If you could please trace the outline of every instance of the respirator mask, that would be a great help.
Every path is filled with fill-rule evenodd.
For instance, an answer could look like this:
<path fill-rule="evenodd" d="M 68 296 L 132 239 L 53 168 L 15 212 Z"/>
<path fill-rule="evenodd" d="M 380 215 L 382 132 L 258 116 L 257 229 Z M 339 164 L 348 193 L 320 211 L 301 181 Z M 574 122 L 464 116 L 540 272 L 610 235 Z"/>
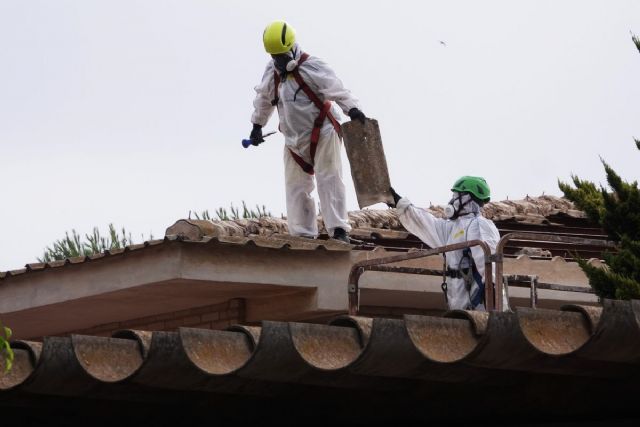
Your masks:
<path fill-rule="evenodd" d="M 472 200 L 471 196 L 466 193 L 453 192 L 453 196 L 444 209 L 445 216 L 449 219 L 456 219 L 462 213 L 465 206 L 469 204 Z"/>
<path fill-rule="evenodd" d="M 291 72 L 298 66 L 298 62 L 294 59 L 295 53 L 292 49 L 292 51 L 282 54 L 272 55 L 274 65 L 277 70 L 281 75 L 285 75 L 286 73 Z"/>

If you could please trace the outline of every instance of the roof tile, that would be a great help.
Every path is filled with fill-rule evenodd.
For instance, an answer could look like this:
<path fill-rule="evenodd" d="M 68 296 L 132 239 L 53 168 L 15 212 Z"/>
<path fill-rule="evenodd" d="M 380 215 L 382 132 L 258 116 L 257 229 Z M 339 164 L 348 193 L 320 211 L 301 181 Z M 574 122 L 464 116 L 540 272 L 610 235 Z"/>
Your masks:
<path fill-rule="evenodd" d="M 42 270 L 46 268 L 47 264 L 45 263 L 31 263 L 26 265 L 26 269 L 29 271 L 33 271 Z"/>
<path fill-rule="evenodd" d="M 57 260 L 48 262 L 47 265 L 52 268 L 60 267 L 67 264 L 67 259 L 63 259 L 65 260 Z"/>
<path fill-rule="evenodd" d="M 197 390 L 236 391 L 249 381 L 285 382 L 325 386 L 368 387 L 363 376 L 467 383 L 493 381 L 501 372 L 508 377 L 516 373 L 555 375 L 559 378 L 580 377 L 608 378 L 634 382 L 629 370 L 637 367 L 640 359 L 640 301 L 605 301 L 602 308 L 583 310 L 573 307 L 563 310 L 523 309 L 502 313 L 451 312 L 444 317 L 407 315 L 400 319 L 341 317 L 329 325 L 303 323 L 263 321 L 259 327 L 234 326 L 225 331 L 181 328 L 176 332 L 155 332 L 117 333 L 116 338 L 74 335 L 70 337 L 46 337 L 42 346 L 21 342 L 13 343 L 21 375 L 0 377 L 0 392 L 27 387 L 30 393 L 52 393 L 51 384 L 67 383 L 65 395 L 80 395 L 96 383 L 119 390 L 121 386 L 110 386 L 115 382 L 170 389 Z M 52 366 L 68 366 L 69 370 L 52 369 Z"/>
<path fill-rule="evenodd" d="M 167 229 L 167 235 L 163 238 L 121 248 L 107 250 L 102 253 L 50 262 L 46 264 L 38 263 L 29 264 L 26 269 L 12 271 L 0 275 L 0 279 L 48 267 L 56 268 L 68 264 L 76 264 L 133 251 L 174 241 L 198 242 L 216 244 L 248 245 L 276 249 L 348 251 L 352 249 L 352 245 L 332 240 L 316 240 L 288 235 L 286 220 L 279 218 L 259 218 L 227 221 L 181 220 Z M 483 209 L 483 214 L 493 219 L 521 224 L 551 224 L 547 216 L 575 218 L 584 218 L 584 213 L 576 210 L 568 200 L 552 196 L 543 196 L 515 201 L 490 202 Z M 396 209 L 380 210 L 365 210 L 349 213 L 353 237 L 357 239 L 384 240 L 393 246 L 394 239 L 401 244 L 411 235 L 400 225 Z M 433 206 L 428 209 L 435 215 L 443 217 L 443 207 Z M 319 228 L 323 230 L 322 219 L 318 218 Z"/>

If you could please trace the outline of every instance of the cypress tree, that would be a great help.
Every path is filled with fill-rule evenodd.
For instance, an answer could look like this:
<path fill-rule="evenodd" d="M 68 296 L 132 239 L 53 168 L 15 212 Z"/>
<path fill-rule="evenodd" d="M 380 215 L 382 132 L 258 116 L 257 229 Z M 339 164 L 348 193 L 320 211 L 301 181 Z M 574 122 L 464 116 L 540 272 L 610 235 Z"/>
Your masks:
<path fill-rule="evenodd" d="M 589 218 L 601 225 L 610 239 L 618 243 L 618 253 L 607 252 L 603 255 L 608 268 L 602 269 L 587 264 L 586 260 L 578 259 L 579 264 L 588 277 L 590 284 L 599 297 L 621 299 L 640 299 L 640 192 L 637 181 L 625 182 L 603 159 L 602 163 L 605 169 L 609 190 L 603 186 L 597 187 L 594 183 L 572 176 L 573 186 L 559 181 L 559 186 L 566 198 L 574 202 L 577 207 L 585 212 Z M 640 150 L 640 142 L 636 139 L 636 144 Z"/>
<path fill-rule="evenodd" d="M 640 299 L 640 192 L 637 181 L 629 182 L 622 179 L 611 166 L 601 159 L 604 167 L 609 189 L 572 175 L 573 186 L 559 181 L 559 186 L 566 198 L 574 202 L 577 207 L 585 212 L 590 219 L 600 224 L 610 239 L 618 243 L 617 253 L 608 252 L 603 255 L 608 268 L 602 269 L 590 265 L 583 259 L 578 259 L 579 264 L 588 277 L 590 284 L 600 298 L 625 299 Z M 640 52 L 640 40 L 632 33 L 632 40 Z M 640 140 L 634 138 L 635 145 L 640 151 Z"/>

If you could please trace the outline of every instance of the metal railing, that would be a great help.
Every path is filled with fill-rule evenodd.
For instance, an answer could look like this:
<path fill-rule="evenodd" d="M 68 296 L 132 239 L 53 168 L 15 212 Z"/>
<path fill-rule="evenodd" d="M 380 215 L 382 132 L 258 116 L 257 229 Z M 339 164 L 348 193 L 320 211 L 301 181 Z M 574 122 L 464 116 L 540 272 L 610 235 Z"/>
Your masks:
<path fill-rule="evenodd" d="M 357 315 L 359 307 L 359 280 L 361 275 L 366 271 L 377 271 L 392 272 L 410 274 L 421 274 L 432 275 L 438 270 L 434 270 L 397 266 L 383 266 L 386 264 L 394 263 L 459 250 L 476 246 L 480 246 L 484 253 L 485 265 L 485 283 L 493 283 L 493 274 L 491 266 L 492 258 L 490 248 L 485 242 L 478 240 L 473 240 L 465 242 L 426 250 L 422 250 L 405 254 L 358 262 L 352 268 L 349 275 L 348 289 L 349 297 L 349 315 Z M 494 301 L 493 286 L 485 286 L 485 303 L 488 309 L 493 309 Z M 441 275 L 442 271 L 437 273 Z"/>
<path fill-rule="evenodd" d="M 513 287 L 530 288 L 530 308 L 537 308 L 538 298 L 538 290 L 548 290 L 580 293 L 595 294 L 594 290 L 585 286 L 571 285 L 567 285 L 539 282 L 538 275 L 525 275 L 515 274 L 511 275 L 503 275 L 503 283 L 508 287 Z"/>
<path fill-rule="evenodd" d="M 443 275 L 442 271 L 430 269 L 398 266 L 388 266 L 388 264 L 411 260 L 476 246 L 480 246 L 484 254 L 484 260 L 485 306 L 488 311 L 502 311 L 505 279 L 512 279 L 513 276 L 504 276 L 503 271 L 504 250 L 508 242 L 514 240 L 526 240 L 531 242 L 530 247 L 536 247 L 536 242 L 545 242 L 566 243 L 580 245 L 594 245 L 609 248 L 616 248 L 615 243 L 604 240 L 577 237 L 561 236 L 540 233 L 514 232 L 503 236 L 497 244 L 495 254 L 492 255 L 489 247 L 485 242 L 478 240 L 473 240 L 456 244 L 394 256 L 362 261 L 354 264 L 350 271 L 348 284 L 349 306 L 349 314 L 357 315 L 359 308 L 359 280 L 362 274 L 367 271 L 375 271 L 397 273 L 427 275 Z M 538 283 L 537 276 L 517 276 L 527 278 L 531 290 L 532 308 L 537 304 L 537 289 L 548 289 L 561 291 L 593 293 L 590 289 L 566 285 Z M 492 263 L 495 263 L 495 282 L 493 278 L 493 272 Z"/>

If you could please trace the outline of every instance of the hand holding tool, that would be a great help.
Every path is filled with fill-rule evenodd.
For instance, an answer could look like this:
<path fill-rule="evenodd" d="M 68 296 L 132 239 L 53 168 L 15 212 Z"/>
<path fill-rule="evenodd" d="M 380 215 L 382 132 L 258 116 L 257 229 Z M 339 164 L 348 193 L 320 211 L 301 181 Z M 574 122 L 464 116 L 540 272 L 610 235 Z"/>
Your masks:
<path fill-rule="evenodd" d="M 252 140 L 250 139 L 243 139 L 242 141 L 242 145 L 244 148 L 248 148 L 249 146 L 253 144 Z M 262 135 L 262 138 L 265 138 L 276 133 L 276 131 L 273 131 Z"/>

